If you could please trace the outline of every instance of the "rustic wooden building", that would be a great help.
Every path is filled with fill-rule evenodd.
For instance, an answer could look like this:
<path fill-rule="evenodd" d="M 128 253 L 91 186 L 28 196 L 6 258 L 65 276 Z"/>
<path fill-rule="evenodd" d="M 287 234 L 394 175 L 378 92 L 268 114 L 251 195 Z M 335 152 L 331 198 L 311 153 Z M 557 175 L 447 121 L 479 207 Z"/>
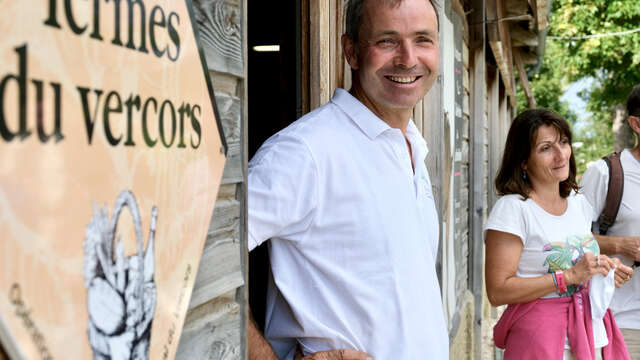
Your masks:
<path fill-rule="evenodd" d="M 246 172 L 248 159 L 265 139 L 303 114 L 328 101 L 335 87 L 350 87 L 350 71 L 342 56 L 339 39 L 344 30 L 345 0 L 298 0 L 274 2 L 250 2 L 243 0 L 192 0 L 229 149 L 227 163 L 178 352 L 178 359 L 245 359 L 247 354 L 246 331 L 249 286 L 257 294 L 265 284 L 264 264 L 258 258 L 265 249 L 253 251 L 251 263 L 246 253 Z M 490 331 L 499 313 L 488 304 L 483 285 L 484 245 L 482 227 L 496 198 L 492 185 L 509 125 L 515 114 L 516 99 L 515 92 L 516 77 L 527 91 L 525 65 L 537 65 L 543 55 L 549 3 L 545 0 L 439 0 L 441 64 L 440 74 L 432 90 L 414 109 L 414 121 L 427 140 L 430 150 L 427 161 L 440 218 L 441 234 L 438 268 L 450 338 L 452 359 L 494 358 Z M 261 52 L 257 45 L 279 45 L 278 52 Z M 261 313 L 259 301 L 251 307 L 256 312 Z"/>

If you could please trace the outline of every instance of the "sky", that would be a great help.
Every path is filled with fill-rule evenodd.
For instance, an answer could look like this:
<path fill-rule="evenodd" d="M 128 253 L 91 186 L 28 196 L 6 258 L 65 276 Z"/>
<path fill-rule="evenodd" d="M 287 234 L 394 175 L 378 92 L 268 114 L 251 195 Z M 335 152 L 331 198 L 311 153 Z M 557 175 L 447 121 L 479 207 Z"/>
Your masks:
<path fill-rule="evenodd" d="M 594 80 L 593 78 L 585 78 L 573 83 L 572 83 L 561 97 L 561 100 L 565 100 L 569 103 L 569 108 L 577 114 L 578 120 L 575 126 L 579 128 L 584 125 L 584 121 L 588 118 L 590 114 L 586 108 L 587 103 L 582 99 L 578 95 L 579 92 L 587 88 L 593 84 Z"/>

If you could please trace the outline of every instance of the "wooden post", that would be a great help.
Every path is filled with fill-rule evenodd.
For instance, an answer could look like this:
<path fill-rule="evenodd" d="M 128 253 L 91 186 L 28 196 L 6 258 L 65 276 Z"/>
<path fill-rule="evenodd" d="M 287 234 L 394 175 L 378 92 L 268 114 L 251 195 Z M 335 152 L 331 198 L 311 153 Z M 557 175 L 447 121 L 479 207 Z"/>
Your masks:
<path fill-rule="evenodd" d="M 514 48 L 513 51 L 514 60 L 516 65 L 521 83 L 526 96 L 529 108 L 532 109 L 536 107 L 536 101 L 533 94 L 529 83 L 527 74 L 524 68 L 520 55 L 520 51 L 518 48 Z"/>
<path fill-rule="evenodd" d="M 488 77 L 489 89 L 488 117 L 490 138 L 493 141 L 489 141 L 489 168 L 487 188 L 488 186 L 488 212 L 497 200 L 497 194 L 493 184 L 493 180 L 497 174 L 500 165 L 502 149 L 504 145 L 504 136 L 501 132 L 501 122 L 499 106 L 499 90 L 500 74 L 498 70 L 493 68 Z"/>
<path fill-rule="evenodd" d="M 330 32 L 329 28 L 330 22 L 330 0 L 317 0 L 309 2 L 310 30 L 309 28 L 310 40 L 310 74 L 311 80 L 310 85 L 310 111 L 328 102 L 330 95 L 330 63 L 329 59 L 330 53 Z"/>
<path fill-rule="evenodd" d="M 474 353 L 473 358 L 481 358 L 482 344 L 482 319 L 484 246 L 482 233 L 483 219 L 483 182 L 485 174 L 483 170 L 484 154 L 483 132 L 486 103 L 486 92 L 485 29 L 485 0 L 473 0 L 471 18 L 471 43 L 470 50 L 472 58 L 472 89 L 471 132 L 470 136 L 471 144 L 471 173 L 470 183 L 472 187 L 470 194 L 469 237 L 470 242 L 469 271 L 470 287 L 474 296 Z"/>

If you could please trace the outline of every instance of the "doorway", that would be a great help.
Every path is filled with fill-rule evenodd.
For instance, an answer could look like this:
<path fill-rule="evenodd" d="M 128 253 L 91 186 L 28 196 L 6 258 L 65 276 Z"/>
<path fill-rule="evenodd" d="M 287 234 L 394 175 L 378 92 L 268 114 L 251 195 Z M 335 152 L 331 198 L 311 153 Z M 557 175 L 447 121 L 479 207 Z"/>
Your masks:
<path fill-rule="evenodd" d="M 247 8 L 248 80 L 248 158 L 251 159 L 260 146 L 272 135 L 289 125 L 303 114 L 302 70 L 303 36 L 301 21 L 306 1 L 302 0 L 284 0 L 275 2 L 259 1 L 251 2 Z M 267 241 L 249 253 L 249 304 L 258 327 L 263 331 L 266 307 L 266 295 L 270 268 Z"/>

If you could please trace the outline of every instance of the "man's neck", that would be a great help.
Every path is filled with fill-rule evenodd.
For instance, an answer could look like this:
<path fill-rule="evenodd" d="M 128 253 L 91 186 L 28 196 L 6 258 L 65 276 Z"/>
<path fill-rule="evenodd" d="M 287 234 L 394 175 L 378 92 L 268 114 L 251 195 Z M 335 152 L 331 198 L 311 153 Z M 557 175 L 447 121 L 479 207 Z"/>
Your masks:
<path fill-rule="evenodd" d="M 389 109 L 379 105 L 372 101 L 361 88 L 357 86 L 353 86 L 349 92 L 353 96 L 368 108 L 377 116 L 391 127 L 401 130 L 402 134 L 406 137 L 406 130 L 412 114 L 412 109 Z"/>
<path fill-rule="evenodd" d="M 630 151 L 632 154 L 636 159 L 636 160 L 640 161 L 640 141 L 639 139 L 637 146 L 631 149 L 630 150 Z"/>

